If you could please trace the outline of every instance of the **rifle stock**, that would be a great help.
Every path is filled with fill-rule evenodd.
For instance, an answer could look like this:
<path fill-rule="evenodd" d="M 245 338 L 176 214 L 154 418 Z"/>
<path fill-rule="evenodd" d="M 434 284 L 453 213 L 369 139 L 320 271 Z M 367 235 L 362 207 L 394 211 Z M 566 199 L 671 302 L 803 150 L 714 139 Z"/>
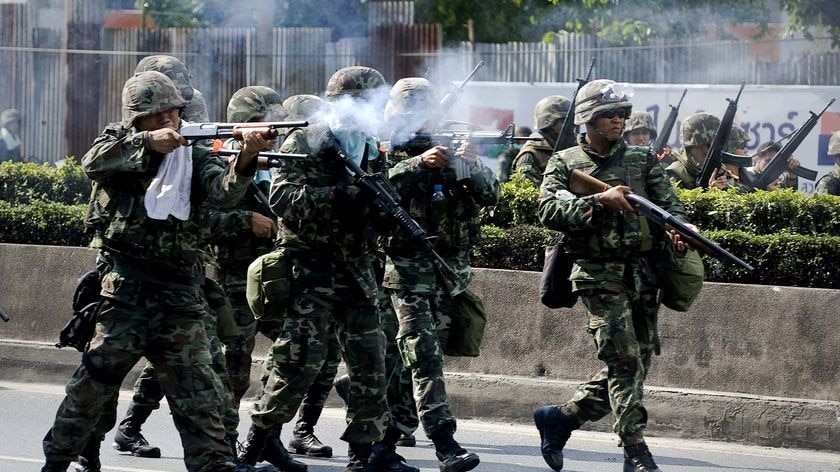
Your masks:
<path fill-rule="evenodd" d="M 555 142 L 552 150 L 552 154 L 558 150 L 558 147 L 561 142 L 567 143 L 571 142 L 573 147 L 574 123 L 574 113 L 576 101 L 576 96 L 582 87 L 591 80 L 591 76 L 596 62 L 596 57 L 593 57 L 590 62 L 590 65 L 585 79 L 576 79 L 578 83 L 578 86 L 571 99 L 570 107 L 564 119 L 563 126 Z"/>
<path fill-rule="evenodd" d="M 671 110 L 663 125 L 662 131 L 658 134 L 653 146 L 654 154 L 660 159 L 669 140 L 673 129 L 676 123 L 680 107 L 687 92 L 686 88 L 682 93 L 681 97 L 676 106 L 670 105 Z"/>
<path fill-rule="evenodd" d="M 753 267 L 694 230 L 685 223 L 640 195 L 629 193 L 624 196 L 633 207 L 650 220 L 668 230 L 676 231 L 684 242 L 694 249 L 725 262 L 731 262 L 751 272 Z M 590 195 L 606 191 L 611 186 L 575 168 L 570 175 L 569 190 L 575 195 Z"/>
<path fill-rule="evenodd" d="M 740 97 L 745 85 L 743 81 L 735 99 L 733 100 L 727 98 L 728 104 L 727 109 L 716 132 L 712 143 L 707 154 L 700 173 L 698 175 L 696 185 L 704 189 L 708 189 L 710 180 L 713 172 L 721 168 L 722 164 L 721 155 L 728 139 L 737 110 Z"/>

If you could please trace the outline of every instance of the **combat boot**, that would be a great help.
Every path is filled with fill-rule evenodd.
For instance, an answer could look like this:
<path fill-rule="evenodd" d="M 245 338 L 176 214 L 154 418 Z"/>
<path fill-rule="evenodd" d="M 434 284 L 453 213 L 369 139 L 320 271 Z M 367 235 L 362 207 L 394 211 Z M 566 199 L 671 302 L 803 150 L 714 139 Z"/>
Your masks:
<path fill-rule="evenodd" d="M 158 447 L 151 446 L 140 432 L 141 427 L 150 415 L 153 409 L 145 406 L 138 406 L 132 402 L 129 406 L 126 416 L 120 423 L 114 437 L 113 447 L 117 450 L 123 452 L 130 452 L 133 456 L 151 458 L 159 458 L 162 454 Z"/>
<path fill-rule="evenodd" d="M 402 447 L 416 447 L 416 437 L 412 434 L 404 434 L 397 440 L 396 445 Z"/>
<path fill-rule="evenodd" d="M 624 472 L 662 472 L 655 463 L 649 450 L 645 443 L 636 444 L 624 447 Z"/>
<path fill-rule="evenodd" d="M 371 472 L 372 469 L 370 468 L 369 463 L 372 447 L 371 443 L 348 443 L 348 456 L 349 462 L 345 469 L 345 472 Z"/>
<path fill-rule="evenodd" d="M 70 464 L 70 461 L 53 461 L 47 460 L 45 465 L 42 467 L 41 472 L 66 472 Z"/>
<path fill-rule="evenodd" d="M 349 375 L 345 374 L 337 378 L 334 383 L 334 387 L 336 392 L 345 404 L 345 408 L 349 404 L 350 386 L 350 379 Z"/>
<path fill-rule="evenodd" d="M 271 428 L 261 428 L 252 424 L 246 437 L 245 443 L 242 447 L 242 451 L 238 458 L 238 462 L 241 464 L 253 465 L 262 460 L 266 442 L 271 432 Z"/>
<path fill-rule="evenodd" d="M 437 457 L 439 461 L 439 468 L 441 472 L 464 472 L 474 469 L 480 462 L 479 456 L 464 449 L 459 444 L 454 438 L 454 432 L 451 426 L 447 426 L 442 428 L 430 437 L 434 444 Z"/>
<path fill-rule="evenodd" d="M 386 432 L 382 441 L 373 444 L 369 460 L 369 467 L 372 472 L 419 472 L 419 468 L 407 464 L 405 458 L 400 455 L 396 452 L 396 441 L 401 437 L 401 432 L 397 430 L 389 428 Z"/>
<path fill-rule="evenodd" d="M 100 446 L 103 439 L 102 437 L 88 439 L 78 457 L 77 465 L 75 467 L 76 472 L 101 472 L 100 451 Z"/>
<path fill-rule="evenodd" d="M 566 408 L 556 405 L 547 405 L 534 409 L 534 420 L 541 437 L 541 453 L 548 466 L 555 471 L 560 471 L 563 467 L 563 449 L 573 431 L 579 428 L 581 424 Z"/>
<path fill-rule="evenodd" d="M 290 453 L 307 455 L 313 457 L 332 457 L 333 452 L 331 447 L 323 444 L 314 434 L 314 427 L 323 409 L 323 404 L 317 405 L 304 401 L 299 411 L 299 417 L 294 429 L 292 437 L 288 445 L 287 449 Z"/>
<path fill-rule="evenodd" d="M 271 431 L 264 443 L 262 455 L 262 459 L 276 467 L 280 470 L 286 472 L 304 472 L 308 469 L 306 464 L 291 457 L 291 456 L 283 444 L 280 437 L 280 427 L 274 427 Z"/>

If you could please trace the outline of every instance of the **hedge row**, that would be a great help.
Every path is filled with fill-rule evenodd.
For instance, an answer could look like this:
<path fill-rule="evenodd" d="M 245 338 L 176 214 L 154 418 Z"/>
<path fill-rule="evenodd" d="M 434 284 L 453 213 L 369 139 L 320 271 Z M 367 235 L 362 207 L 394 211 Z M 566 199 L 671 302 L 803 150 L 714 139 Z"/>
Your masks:
<path fill-rule="evenodd" d="M 85 204 L 90 196 L 91 182 L 76 162 L 68 157 L 67 164 L 59 168 L 31 163 L 20 163 L 6 162 L 0 163 L 0 200 L 11 203 L 26 204 L 38 201 L 46 201 L 71 205 Z"/>
<path fill-rule="evenodd" d="M 0 200 L 0 242 L 9 243 L 72 246 L 86 246 L 90 241 L 90 236 L 85 234 L 83 222 L 86 210 L 86 205 L 66 205 L 58 203 L 39 201 L 34 201 L 30 204 L 14 204 Z"/>

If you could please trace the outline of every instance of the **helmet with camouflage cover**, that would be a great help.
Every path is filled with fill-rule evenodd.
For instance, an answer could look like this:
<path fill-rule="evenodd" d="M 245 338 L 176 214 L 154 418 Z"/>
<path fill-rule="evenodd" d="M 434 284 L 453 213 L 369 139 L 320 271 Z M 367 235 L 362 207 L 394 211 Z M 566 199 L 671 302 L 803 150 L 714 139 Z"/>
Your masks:
<path fill-rule="evenodd" d="M 827 151 L 828 156 L 840 156 L 840 130 L 833 132 L 829 140 Z"/>
<path fill-rule="evenodd" d="M 583 125 L 593 120 L 598 113 L 615 109 L 626 108 L 628 115 L 632 109 L 632 105 L 629 101 L 633 94 L 632 88 L 628 84 L 620 83 L 607 79 L 596 79 L 585 84 L 576 94 L 574 125 Z"/>
<path fill-rule="evenodd" d="M 315 95 L 300 94 L 288 97 L 282 104 L 289 114 L 288 118 L 291 120 L 311 120 L 324 106 L 324 100 Z"/>
<path fill-rule="evenodd" d="M 627 120 L 625 128 L 625 135 L 630 132 L 637 130 L 645 130 L 649 131 L 652 140 L 656 139 L 657 131 L 654 125 L 652 114 L 645 112 L 633 112 Z"/>
<path fill-rule="evenodd" d="M 740 149 L 744 149 L 749 141 L 750 140 L 746 133 L 738 126 L 733 126 L 728 136 L 726 146 L 726 151 L 732 153 Z"/>
<path fill-rule="evenodd" d="M 168 55 L 152 55 L 144 58 L 139 61 L 135 69 L 135 74 L 147 71 L 155 71 L 163 73 L 172 80 L 185 100 L 192 100 L 194 88 L 191 83 L 191 77 L 184 63 L 176 57 Z"/>
<path fill-rule="evenodd" d="M 540 130 L 551 126 L 556 120 L 565 118 L 571 105 L 571 101 L 566 97 L 559 95 L 552 95 L 540 99 L 535 106 L 533 119 L 534 129 Z"/>
<path fill-rule="evenodd" d="M 685 119 L 681 126 L 681 139 L 683 146 L 710 145 L 713 141 L 718 128 L 720 124 L 720 120 L 712 114 L 701 112 L 692 115 Z"/>
<path fill-rule="evenodd" d="M 246 86 L 236 91 L 230 99 L 227 109 L 227 121 L 234 123 L 242 123 L 256 121 L 282 121 L 289 115 L 282 104 L 282 97 L 272 88 L 264 86 Z"/>
<path fill-rule="evenodd" d="M 198 123 L 203 123 L 209 121 L 209 117 L 206 102 L 201 92 L 194 89 L 193 97 L 188 102 L 183 112 L 182 117 L 186 121 Z"/>
<path fill-rule="evenodd" d="M 389 99 L 385 107 L 384 117 L 387 122 L 398 118 L 419 117 L 425 121 L 438 118 L 441 113 L 440 100 L 434 87 L 426 78 L 412 77 L 398 80 L 390 90 Z"/>
<path fill-rule="evenodd" d="M 144 117 L 175 108 L 183 109 L 187 103 L 173 83 L 166 75 L 156 71 L 146 71 L 133 76 L 126 81 L 122 91 L 122 123 L 124 127 L 131 127 L 137 118 Z"/>
<path fill-rule="evenodd" d="M 374 69 L 362 66 L 349 66 L 341 69 L 334 73 L 329 80 L 324 96 L 328 100 L 333 100 L 342 95 L 358 96 L 368 90 L 374 89 L 385 85 L 386 83 L 381 73 Z"/>

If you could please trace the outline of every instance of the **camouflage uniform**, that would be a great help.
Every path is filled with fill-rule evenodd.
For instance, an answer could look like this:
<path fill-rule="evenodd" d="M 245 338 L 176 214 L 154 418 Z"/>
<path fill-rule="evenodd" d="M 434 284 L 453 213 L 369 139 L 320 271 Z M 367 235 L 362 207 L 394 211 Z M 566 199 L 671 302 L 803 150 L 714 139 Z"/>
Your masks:
<path fill-rule="evenodd" d="M 655 260 L 664 249 L 665 235 L 661 227 L 652 227 L 644 216 L 630 212 L 616 213 L 602 206 L 595 195 L 586 196 L 574 195 L 569 191 L 570 173 L 575 169 L 592 174 L 610 186 L 625 185 L 678 217 L 684 217 L 683 208 L 661 165 L 648 147 L 628 146 L 621 138 L 615 142 L 607 155 L 597 154 L 584 133 L 578 137 L 579 146 L 556 153 L 549 162 L 541 189 L 539 216 L 545 227 L 566 233 L 566 251 L 576 257 L 570 279 L 588 315 L 588 331 L 594 339 L 598 357 L 607 366 L 581 386 L 565 406 L 543 406 L 534 413 L 543 441 L 543 454 L 552 469 L 559 470 L 546 456 L 546 436 L 554 433 L 551 427 L 561 427 L 566 433 L 561 449 L 570 432 L 586 421 L 597 421 L 612 412 L 615 419 L 614 429 L 627 453 L 629 447 L 644 443 L 643 433 L 647 420 L 647 413 L 642 402 L 644 381 L 649 371 L 652 354 L 659 354 L 660 345 L 657 329 L 660 284 L 655 271 Z M 631 106 L 625 98 L 599 98 L 612 81 L 600 79 L 583 86 L 577 97 L 576 122 L 587 123 L 599 111 Z M 588 100 L 596 101 L 594 110 L 585 108 Z M 553 424 L 545 422 L 552 418 L 563 418 Z M 624 470 L 659 470 L 628 468 L 627 459 Z"/>
<path fill-rule="evenodd" d="M 707 113 L 697 113 L 688 117 L 681 125 L 681 138 L 684 148 L 671 152 L 672 163 L 666 169 L 667 175 L 673 184 L 688 189 L 697 188 L 697 178 L 702 169 L 702 165 L 688 155 L 686 147 L 700 145 L 711 145 L 720 122 L 719 118 Z M 746 189 L 738 184 L 731 174 L 727 172 L 727 180 L 730 186 L 733 186 L 745 192 Z M 725 170 L 722 165 L 717 174 L 721 175 Z"/>
<path fill-rule="evenodd" d="M 525 143 L 514 160 L 512 166 L 513 172 L 522 172 L 536 187 L 540 186 L 547 163 L 553 151 L 556 137 L 550 139 L 551 133 L 550 129 L 559 120 L 564 120 L 572 103 L 565 97 L 556 95 L 545 97 L 540 100 L 535 107 L 534 114 L 534 128 L 537 132 L 532 133 L 530 137 L 539 139 L 530 140 Z"/>
<path fill-rule="evenodd" d="M 650 113 L 644 112 L 633 112 L 627 120 L 624 133 L 624 138 L 626 142 L 628 139 L 628 134 L 633 131 L 641 129 L 647 130 L 650 134 L 651 144 L 657 138 L 657 131 L 653 122 L 653 118 Z"/>
<path fill-rule="evenodd" d="M 835 131 L 831 136 L 828 146 L 827 153 L 830 156 L 835 156 L 836 164 L 832 171 L 820 178 L 816 184 L 815 194 L 824 194 L 840 196 L 840 131 Z"/>
<path fill-rule="evenodd" d="M 184 106 L 185 102 L 169 78 L 157 72 L 145 72 L 129 79 L 123 90 L 123 123 L 109 125 L 82 160 L 84 171 L 95 182 L 86 223 L 95 233 L 92 245 L 113 254 L 114 268 L 102 281 L 104 302 L 99 314 L 96 333 L 75 374 L 67 386 L 67 395 L 59 408 L 55 423 L 43 440 L 47 465 L 43 470 L 63 470 L 68 461 L 75 459 L 102 412 L 117 395 L 121 381 L 142 355 L 155 365 L 160 384 L 165 393 L 184 447 L 184 461 L 189 471 L 229 471 L 234 469 L 219 410 L 225 389 L 213 370 L 207 333 L 202 322 L 207 310 L 201 292 L 197 261 L 201 245 L 201 230 L 205 223 L 199 205 L 203 200 L 212 205 L 229 206 L 241 198 L 252 177 L 235 173 L 233 165 L 228 170 L 202 146 L 195 144 L 192 150 L 191 212 L 185 221 L 170 216 L 165 220 L 151 220 L 146 214 L 144 195 L 164 157 L 147 146 L 148 131 L 128 133 L 136 118 Z"/>

